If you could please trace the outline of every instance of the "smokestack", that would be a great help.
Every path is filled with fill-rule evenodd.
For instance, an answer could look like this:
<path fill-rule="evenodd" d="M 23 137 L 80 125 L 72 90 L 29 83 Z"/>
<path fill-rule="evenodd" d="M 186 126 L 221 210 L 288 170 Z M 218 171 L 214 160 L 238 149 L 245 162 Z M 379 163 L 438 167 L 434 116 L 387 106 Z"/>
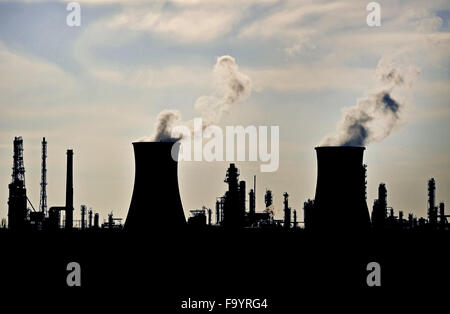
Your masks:
<path fill-rule="evenodd" d="M 289 229 L 290 229 L 291 219 L 291 208 L 289 207 L 288 200 L 289 195 L 286 191 L 283 195 L 284 197 L 284 228 Z"/>
<path fill-rule="evenodd" d="M 428 202 L 429 206 L 428 211 L 428 215 L 429 223 L 433 225 L 436 225 L 437 221 L 437 208 L 435 204 L 435 193 L 436 187 L 434 178 L 431 178 L 428 182 Z"/>
<path fill-rule="evenodd" d="M 135 158 L 135 175 L 134 188 L 130 206 L 124 229 L 136 232 L 157 231 L 181 228 L 186 225 L 186 222 L 179 191 L 177 169 L 178 163 L 172 157 L 172 146 L 174 151 L 174 156 L 178 156 L 178 153 L 180 144 L 171 142 L 133 142 Z"/>
<path fill-rule="evenodd" d="M 327 147 L 316 147 L 318 167 L 317 184 L 313 211 L 310 218 L 310 225 L 311 229 L 326 231 L 340 229 L 346 231 L 360 231 L 367 230 L 370 226 L 370 219 L 368 209 L 366 202 L 365 187 L 365 167 L 363 164 L 363 159 L 364 147 L 346 146 L 329 146 Z"/>
<path fill-rule="evenodd" d="M 256 196 L 257 198 L 256 191 L 256 175 L 254 175 L 254 185 L 253 189 L 254 193 L 254 209 L 256 209 Z"/>
<path fill-rule="evenodd" d="M 87 208 L 86 205 L 81 205 L 81 228 L 83 231 L 86 227 L 86 212 Z"/>
<path fill-rule="evenodd" d="M 73 204 L 73 150 L 67 150 L 67 166 L 66 189 L 66 206 L 65 204 L 66 211 L 65 209 L 66 214 L 65 229 L 68 230 L 72 229 L 73 225 L 73 209 L 74 211 Z"/>
<path fill-rule="evenodd" d="M 216 224 L 218 225 L 220 222 L 220 204 L 219 200 L 216 200 Z"/>

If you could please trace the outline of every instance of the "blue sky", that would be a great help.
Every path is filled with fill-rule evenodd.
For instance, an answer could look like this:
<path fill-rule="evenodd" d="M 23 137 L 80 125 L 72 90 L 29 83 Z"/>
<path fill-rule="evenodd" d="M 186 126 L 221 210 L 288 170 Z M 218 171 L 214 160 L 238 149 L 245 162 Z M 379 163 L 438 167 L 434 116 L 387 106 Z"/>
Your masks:
<path fill-rule="evenodd" d="M 368 1 L 295 1 L 291 0 L 203 1 L 94 1 L 81 1 L 81 27 L 67 27 L 66 1 L 0 1 L 0 187 L 0 218 L 7 215 L 8 185 L 11 173 L 13 136 L 24 136 L 26 174 L 28 194 L 35 206 L 39 204 L 40 142 L 44 135 L 48 141 L 48 202 L 50 206 L 64 204 L 65 150 L 73 147 L 75 154 L 75 206 L 86 205 L 101 213 L 103 219 L 109 211 L 125 218 L 131 196 L 134 171 L 131 141 L 151 134 L 156 115 L 163 109 L 178 109 L 187 121 L 197 116 L 194 106 L 196 99 L 211 92 L 211 72 L 218 56 L 233 55 L 239 67 L 252 81 L 252 94 L 245 102 L 238 105 L 222 120 L 221 125 L 280 125 L 280 169 L 273 173 L 259 173 L 259 163 L 238 163 L 242 177 L 250 182 L 254 173 L 258 176 L 258 191 L 274 190 L 275 204 L 281 214 L 283 191 L 290 194 L 291 207 L 300 210 L 305 199 L 314 197 L 316 170 L 314 147 L 327 135 L 334 133 L 343 108 L 354 106 L 359 98 L 380 87 L 375 72 L 380 60 L 389 60 L 401 69 L 420 68 L 420 74 L 408 87 L 397 90 L 395 95 L 405 106 L 401 121 L 388 138 L 367 146 L 365 161 L 368 165 L 368 204 L 370 209 L 380 181 L 387 183 L 389 204 L 396 209 L 422 216 L 426 215 L 426 184 L 429 177 L 435 177 L 437 184 L 437 200 L 450 200 L 449 92 L 450 4 L 446 1 L 381 1 L 381 27 L 370 28 L 366 23 Z M 223 163 L 192 162 L 180 164 L 180 183 L 183 202 L 186 210 L 214 205 L 215 197 L 222 195 L 226 188 L 223 180 L 227 164 Z M 263 196 L 261 192 L 257 199 L 258 210 L 263 210 Z"/>

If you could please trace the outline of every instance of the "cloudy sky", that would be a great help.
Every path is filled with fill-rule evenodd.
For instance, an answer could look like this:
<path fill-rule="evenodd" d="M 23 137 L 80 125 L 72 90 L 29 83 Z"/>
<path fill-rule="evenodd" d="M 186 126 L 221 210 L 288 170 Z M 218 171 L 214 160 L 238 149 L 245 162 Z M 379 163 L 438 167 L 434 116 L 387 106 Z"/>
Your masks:
<path fill-rule="evenodd" d="M 7 216 L 8 184 L 11 178 L 13 136 L 24 136 L 27 193 L 35 207 L 39 205 L 40 161 L 40 142 L 44 135 L 48 142 L 48 205 L 53 206 L 65 204 L 65 149 L 74 148 L 75 186 L 75 217 L 79 217 L 79 205 L 85 204 L 101 214 L 102 219 L 112 210 L 116 216 L 126 217 L 131 197 L 134 174 L 132 141 L 152 133 L 157 114 L 164 109 L 177 109 L 187 121 L 197 116 L 194 105 L 199 96 L 211 94 L 212 69 L 219 56 L 233 55 L 241 71 L 251 79 L 252 94 L 223 117 L 220 125 L 278 125 L 280 129 L 280 169 L 272 173 L 259 173 L 259 162 L 238 162 L 242 178 L 250 182 L 255 173 L 258 178 L 257 210 L 263 210 L 263 191 L 267 188 L 273 189 L 275 205 L 281 218 L 282 194 L 286 190 L 290 195 L 291 207 L 300 210 L 305 199 L 314 197 L 316 174 L 315 147 L 326 136 L 334 133 L 344 108 L 352 107 L 361 98 L 380 88 L 377 69 L 383 61 L 404 70 L 415 69 L 420 74 L 392 94 L 402 105 L 401 119 L 387 138 L 367 146 L 365 161 L 368 165 L 368 206 L 372 205 L 380 181 L 387 184 L 389 206 L 421 216 L 426 215 L 428 178 L 435 177 L 437 184 L 437 200 L 450 201 L 450 106 L 450 35 L 449 31 L 450 3 L 445 1 L 381 1 L 381 27 L 369 27 L 366 23 L 368 1 L 325 1 L 259 0 L 235 1 L 215 0 L 131 1 L 81 0 L 81 27 L 69 27 L 66 23 L 66 1 L 0 1 L 0 213 L 1 219 Z M 184 162 L 180 166 L 180 187 L 185 210 L 214 205 L 215 197 L 224 194 L 226 163 Z"/>

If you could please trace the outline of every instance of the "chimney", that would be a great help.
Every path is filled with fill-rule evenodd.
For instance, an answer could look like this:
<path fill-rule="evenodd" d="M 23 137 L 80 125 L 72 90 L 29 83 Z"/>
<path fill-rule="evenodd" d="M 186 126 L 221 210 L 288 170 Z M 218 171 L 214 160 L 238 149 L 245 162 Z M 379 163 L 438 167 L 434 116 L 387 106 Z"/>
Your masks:
<path fill-rule="evenodd" d="M 289 207 L 288 200 L 289 195 L 286 191 L 283 195 L 284 197 L 284 228 L 286 229 L 290 229 L 291 221 L 291 208 Z"/>
<path fill-rule="evenodd" d="M 437 208 L 435 204 L 435 193 L 436 187 L 434 178 L 431 178 L 428 182 L 428 202 L 429 206 L 428 211 L 428 215 L 429 223 L 434 227 L 437 223 Z"/>
<path fill-rule="evenodd" d="M 74 211 L 73 204 L 73 150 L 67 150 L 67 166 L 66 189 L 66 202 L 65 206 L 66 210 L 65 209 L 66 214 L 65 227 L 66 230 L 71 230 L 73 226 L 73 209 Z"/>
<path fill-rule="evenodd" d="M 347 146 L 331 147 L 316 147 L 318 169 L 316 191 L 313 211 L 310 217 L 310 225 L 311 229 L 325 231 L 331 230 L 354 231 L 361 231 L 369 229 L 370 225 L 370 219 L 367 204 L 366 205 L 365 176 L 366 170 L 363 164 L 363 159 L 364 147 Z"/>
<path fill-rule="evenodd" d="M 220 204 L 219 200 L 216 200 L 216 225 L 220 225 L 219 224 L 221 220 L 220 219 Z"/>
<path fill-rule="evenodd" d="M 81 228 L 83 231 L 86 227 L 86 212 L 87 208 L 86 205 L 81 205 Z"/>
<path fill-rule="evenodd" d="M 256 209 L 256 196 L 257 198 L 256 191 L 256 175 L 254 175 L 254 185 L 253 189 L 254 195 L 254 209 Z"/>
<path fill-rule="evenodd" d="M 135 232 L 162 231 L 163 229 L 170 230 L 179 229 L 186 225 L 186 222 L 179 191 L 177 168 L 178 163 L 172 157 L 172 146 L 174 151 L 174 156 L 178 156 L 180 143 L 164 142 L 133 142 L 135 158 L 135 176 L 134 187 L 131 202 L 124 229 Z"/>

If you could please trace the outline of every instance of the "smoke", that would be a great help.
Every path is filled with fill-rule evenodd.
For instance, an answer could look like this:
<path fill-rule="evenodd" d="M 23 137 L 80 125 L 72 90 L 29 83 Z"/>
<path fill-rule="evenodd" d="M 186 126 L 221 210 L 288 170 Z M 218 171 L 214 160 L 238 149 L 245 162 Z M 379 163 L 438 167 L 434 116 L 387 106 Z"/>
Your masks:
<path fill-rule="evenodd" d="M 175 138 L 171 136 L 172 132 L 172 129 L 176 123 L 180 120 L 181 115 L 179 111 L 175 110 L 164 110 L 157 115 L 157 121 L 155 124 L 155 129 L 154 134 L 151 141 L 164 142 L 175 142 L 181 138 Z"/>
<path fill-rule="evenodd" d="M 377 67 L 376 76 L 384 86 L 377 91 L 370 93 L 365 97 L 357 100 L 357 104 L 353 107 L 347 108 L 343 110 L 343 118 L 338 124 L 338 131 L 337 135 L 328 136 L 323 139 L 320 146 L 364 146 L 371 142 L 376 142 L 386 138 L 399 123 L 405 103 L 399 101 L 392 96 L 393 91 L 399 87 L 406 86 L 411 87 L 413 82 L 419 73 L 419 71 L 416 67 L 410 66 L 406 68 L 398 67 L 391 62 L 384 59 L 381 59 Z"/>
<path fill-rule="evenodd" d="M 388 85 L 388 87 L 392 88 L 404 86 L 411 88 L 417 77 L 420 73 L 420 71 L 417 67 L 412 65 L 404 66 L 400 66 L 394 63 L 391 59 L 387 58 L 382 58 L 379 62 L 375 73 L 378 80 L 383 83 Z"/>
<path fill-rule="evenodd" d="M 389 135 L 399 119 L 399 111 L 402 105 L 390 96 L 391 90 L 382 90 L 369 95 L 365 98 L 358 100 L 357 105 L 343 111 L 344 116 L 338 128 L 341 131 L 337 137 L 327 137 L 323 144 L 325 146 L 331 145 L 342 146 L 363 146 L 373 141 L 379 141 Z"/>
<path fill-rule="evenodd" d="M 198 98 L 195 103 L 194 107 L 199 113 L 203 120 L 203 127 L 213 124 L 219 123 L 224 113 L 230 112 L 233 106 L 243 101 L 249 97 L 251 93 L 251 81 L 249 77 L 240 71 L 235 59 L 230 56 L 226 55 L 217 58 L 216 63 L 212 71 L 213 91 L 210 95 L 205 95 Z M 151 141 L 177 141 L 181 138 L 172 138 L 171 133 L 174 126 L 181 123 L 181 115 L 179 111 L 175 110 L 164 110 L 158 115 L 154 134 Z M 193 125 L 189 122 L 186 122 L 185 125 Z"/>
<path fill-rule="evenodd" d="M 246 99 L 251 93 L 251 82 L 248 76 L 240 72 L 234 58 L 226 55 L 218 58 L 213 70 L 213 79 L 214 91 L 211 95 L 199 97 L 194 105 L 196 110 L 200 113 L 206 125 L 215 124 L 219 123 L 223 114 L 230 111 L 232 106 Z"/>

